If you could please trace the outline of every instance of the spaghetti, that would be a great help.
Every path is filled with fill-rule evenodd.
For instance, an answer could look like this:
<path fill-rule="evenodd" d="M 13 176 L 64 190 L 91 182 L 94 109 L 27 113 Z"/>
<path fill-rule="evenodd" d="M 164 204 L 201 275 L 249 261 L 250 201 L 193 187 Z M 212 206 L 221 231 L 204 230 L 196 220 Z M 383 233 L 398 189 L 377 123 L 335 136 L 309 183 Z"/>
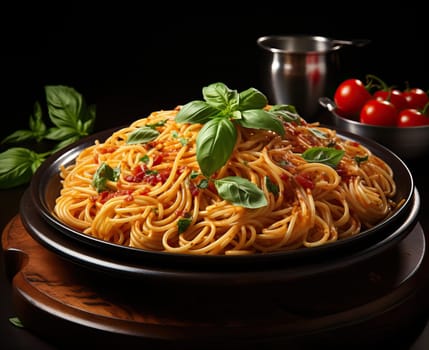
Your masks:
<path fill-rule="evenodd" d="M 203 125 L 175 122 L 179 109 L 156 111 L 115 132 L 103 142 L 98 141 L 81 152 L 72 165 L 61 167 L 62 188 L 54 209 L 55 215 L 64 223 L 87 234 L 109 242 L 143 249 L 188 254 L 234 255 L 259 253 L 316 247 L 355 235 L 387 218 L 399 204 L 393 201 L 396 189 L 392 168 L 364 146 L 354 141 L 340 138 L 334 130 L 303 120 L 299 122 L 283 122 L 285 133 L 283 137 L 268 130 L 247 128 L 237 125 L 237 140 L 230 158 L 212 177 L 219 179 L 231 176 L 247 179 L 263 191 L 267 204 L 257 208 L 247 208 L 222 199 L 212 182 L 202 174 L 196 156 L 196 138 Z M 315 161 L 310 162 L 303 157 L 303 152 L 316 147 L 332 147 L 345 152 L 336 167 Z M 128 143 L 130 135 L 148 125 L 156 132 L 157 137 L 145 143 Z M 94 187 L 94 177 L 101 173 L 110 175 L 101 178 L 102 189 Z M 107 166 L 102 172 L 101 165 Z"/>

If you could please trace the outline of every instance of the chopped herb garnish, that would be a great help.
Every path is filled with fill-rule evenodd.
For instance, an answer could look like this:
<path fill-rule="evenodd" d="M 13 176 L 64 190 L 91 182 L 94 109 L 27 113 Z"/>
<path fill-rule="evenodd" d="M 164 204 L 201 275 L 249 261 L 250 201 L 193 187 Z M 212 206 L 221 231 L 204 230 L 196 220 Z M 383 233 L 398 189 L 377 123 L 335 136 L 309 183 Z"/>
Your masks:
<path fill-rule="evenodd" d="M 265 176 L 265 184 L 269 192 L 273 193 L 276 197 L 279 193 L 279 186 L 270 180 L 269 176 Z"/>
<path fill-rule="evenodd" d="M 150 159 L 148 155 L 144 155 L 144 156 L 140 158 L 140 161 L 146 164 L 148 163 Z"/>
<path fill-rule="evenodd" d="M 147 126 L 145 127 L 151 127 L 149 128 L 155 129 L 156 127 L 160 127 L 165 125 L 167 121 L 168 120 L 161 120 L 163 121 L 159 121 L 155 123 L 145 125 Z"/>
<path fill-rule="evenodd" d="M 174 138 L 178 139 L 180 143 L 184 146 L 188 143 L 188 140 L 187 139 L 183 137 L 179 137 L 179 133 L 178 135 L 177 131 L 173 131 L 172 134 L 173 138 Z"/>
<path fill-rule="evenodd" d="M 354 158 L 358 165 L 359 167 L 361 163 L 367 161 L 368 159 L 368 155 L 364 155 L 366 156 L 355 156 Z"/>
<path fill-rule="evenodd" d="M 191 218 L 183 217 L 185 218 L 180 218 L 177 223 L 178 227 L 178 232 L 179 234 L 185 232 L 192 222 L 192 218 Z"/>
<path fill-rule="evenodd" d="M 109 164 L 103 163 L 98 167 L 98 168 L 94 176 L 91 184 L 97 191 L 99 193 L 103 191 L 107 190 L 107 181 L 117 181 L 119 177 L 120 173 L 120 169 L 119 167 L 113 168 L 108 165 Z"/>
<path fill-rule="evenodd" d="M 206 179 L 202 179 L 199 183 L 197 187 L 201 189 L 204 189 L 208 187 L 209 181 Z"/>
<path fill-rule="evenodd" d="M 15 326 L 20 328 L 24 328 L 24 326 L 20 319 L 17 317 L 12 317 L 8 319 L 10 320 L 9 321 Z"/>

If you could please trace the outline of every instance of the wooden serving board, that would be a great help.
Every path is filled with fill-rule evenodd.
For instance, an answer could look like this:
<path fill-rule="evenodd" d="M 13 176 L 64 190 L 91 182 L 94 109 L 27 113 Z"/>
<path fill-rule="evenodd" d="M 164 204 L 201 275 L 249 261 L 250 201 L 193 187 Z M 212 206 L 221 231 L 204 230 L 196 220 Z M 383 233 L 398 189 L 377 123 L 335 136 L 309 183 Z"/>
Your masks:
<path fill-rule="evenodd" d="M 25 327 L 56 344 L 74 346 L 103 345 L 107 346 L 144 345 L 151 349 L 176 349 L 244 348 L 257 345 L 273 348 L 289 346 L 312 346 L 323 341 L 340 347 L 348 344 L 353 337 L 354 342 L 366 346 L 365 342 L 382 342 L 389 338 L 393 340 L 400 334 L 397 330 L 411 325 L 410 319 L 417 319 L 427 308 L 428 263 L 424 234 L 419 226 L 394 249 L 363 264 L 293 284 L 258 290 L 223 288 L 218 290 L 163 284 L 146 283 L 144 279 L 135 281 L 111 274 L 93 270 L 71 262 L 43 247 L 26 231 L 18 214 L 4 229 L 2 240 L 6 271 L 13 288 L 13 299 L 18 315 Z M 363 331 L 369 336 L 361 337 Z"/>

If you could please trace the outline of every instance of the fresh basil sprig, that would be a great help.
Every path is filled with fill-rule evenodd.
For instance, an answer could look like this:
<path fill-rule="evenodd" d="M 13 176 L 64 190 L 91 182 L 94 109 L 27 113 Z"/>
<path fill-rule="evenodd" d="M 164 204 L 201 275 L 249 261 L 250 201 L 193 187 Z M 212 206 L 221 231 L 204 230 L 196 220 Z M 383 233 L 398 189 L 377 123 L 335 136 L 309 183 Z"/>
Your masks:
<path fill-rule="evenodd" d="M 85 99 L 74 88 L 60 85 L 58 86 L 46 86 L 45 90 L 49 117 L 51 121 L 55 126 L 49 129 L 44 138 L 59 142 L 54 150 L 60 149 L 76 141 L 85 136 L 89 135 L 93 130 L 95 119 L 95 105 L 87 106 Z"/>
<path fill-rule="evenodd" d="M 197 136 L 196 143 L 196 157 L 202 173 L 206 178 L 211 178 L 214 173 L 227 163 L 235 147 L 237 136 L 236 124 L 249 128 L 269 130 L 283 136 L 284 132 L 283 121 L 294 120 L 295 110 L 286 105 L 279 105 L 269 111 L 264 109 L 268 103 L 266 96 L 255 88 L 250 88 L 241 92 L 228 88 L 224 83 L 218 82 L 205 87 L 202 90 L 204 101 L 200 100 L 193 101 L 183 105 L 177 114 L 175 120 L 179 123 L 197 123 L 204 124 Z M 249 180 L 235 176 L 213 180 L 219 195 L 224 199 L 234 204 L 249 208 L 256 208 L 268 205 L 263 191 Z"/>
<path fill-rule="evenodd" d="M 241 124 L 243 127 L 270 130 L 282 136 L 285 134 L 282 122 L 278 117 L 278 113 L 264 110 L 268 103 L 266 96 L 255 88 L 250 88 L 240 93 L 236 90 L 229 89 L 224 83 L 218 82 L 205 87 L 202 89 L 204 101 L 199 100 L 190 102 L 182 106 L 174 119 L 179 123 L 197 123 L 204 124 L 197 137 L 197 158 L 201 171 L 206 177 L 210 177 L 228 161 L 235 146 L 237 135 L 235 123 Z"/>
<path fill-rule="evenodd" d="M 0 144 L 18 144 L 33 141 L 37 144 L 44 140 L 56 141 L 55 146 L 48 151 L 43 153 L 37 153 L 27 148 L 18 146 L 10 148 L 0 154 L 0 188 L 3 189 L 14 187 L 28 183 L 34 173 L 41 164 L 49 155 L 79 139 L 90 134 L 93 130 L 95 121 L 96 111 L 94 105 L 87 106 L 83 96 L 74 89 L 67 86 L 60 85 L 56 86 L 45 86 L 46 101 L 49 120 L 52 125 L 50 128 L 43 119 L 43 111 L 40 102 L 36 101 L 34 105 L 33 113 L 29 118 L 29 129 L 18 130 L 9 135 L 2 140 Z"/>

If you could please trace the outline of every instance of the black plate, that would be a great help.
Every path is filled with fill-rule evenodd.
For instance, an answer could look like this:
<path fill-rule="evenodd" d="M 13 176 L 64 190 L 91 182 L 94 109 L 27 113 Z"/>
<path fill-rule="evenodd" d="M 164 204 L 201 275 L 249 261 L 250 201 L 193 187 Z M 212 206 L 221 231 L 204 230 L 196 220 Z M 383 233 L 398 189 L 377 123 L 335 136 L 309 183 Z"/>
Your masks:
<path fill-rule="evenodd" d="M 165 267 L 173 269 L 208 270 L 265 270 L 281 264 L 304 264 L 337 259 L 379 249 L 381 244 L 386 245 L 409 232 L 416 224 L 420 203 L 411 173 L 403 161 L 395 154 L 381 145 L 370 140 L 345 132 L 338 132 L 338 136 L 358 141 L 384 160 L 393 168 L 397 185 L 396 199 L 405 198 L 405 204 L 390 217 L 374 227 L 354 236 L 319 247 L 298 249 L 293 251 L 237 256 L 204 256 L 151 251 L 114 244 L 85 234 L 69 227 L 57 219 L 52 213 L 56 199 L 59 194 L 61 186 L 59 174 L 59 166 L 71 164 L 82 150 L 98 140 L 102 142 L 118 128 L 107 130 L 90 136 L 56 153 L 43 162 L 34 175 L 27 194 L 20 208 L 24 223 L 32 234 L 50 248 L 65 255 L 73 256 L 74 260 L 82 260 L 88 264 L 97 266 L 102 265 L 101 261 L 114 261 L 126 266 L 126 270 L 133 270 L 136 266 L 138 271 L 140 266 Z M 45 224 L 31 222 L 39 214 Z M 66 242 L 74 247 L 71 253 L 66 247 L 59 247 Z M 77 252 L 81 249 L 86 252 L 83 257 Z M 111 266 L 113 270 L 122 270 L 123 266 L 119 267 Z"/>
<path fill-rule="evenodd" d="M 21 219 L 25 228 L 34 239 L 53 252 L 74 263 L 83 267 L 117 276 L 150 282 L 186 285 L 191 285 L 221 287 L 225 286 L 274 285 L 307 278 L 313 276 L 345 269 L 373 258 L 377 258 L 396 247 L 402 240 L 419 227 L 418 220 L 418 214 L 420 206 L 420 197 L 416 188 L 413 198 L 411 209 L 403 222 L 394 230 L 383 236 L 376 243 L 347 254 L 332 254 L 323 260 L 311 258 L 310 252 L 296 254 L 300 259 L 291 260 L 289 254 L 283 255 L 275 254 L 276 262 L 270 254 L 263 258 L 256 256 L 251 259 L 246 258 L 247 265 L 242 263 L 242 259 L 233 259 L 220 257 L 216 259 L 209 258 L 212 264 L 195 264 L 205 260 L 204 256 L 196 256 L 184 261 L 194 264 L 183 264 L 183 256 L 161 254 L 157 255 L 157 259 L 145 259 L 146 251 L 141 252 L 128 259 L 122 254 L 118 254 L 114 248 L 106 250 L 103 244 L 86 244 L 81 239 L 77 239 L 56 229 L 42 217 L 32 202 L 31 193 L 29 189 L 23 195 L 20 205 Z M 235 263 L 229 265 L 224 263 L 232 261 Z"/>

